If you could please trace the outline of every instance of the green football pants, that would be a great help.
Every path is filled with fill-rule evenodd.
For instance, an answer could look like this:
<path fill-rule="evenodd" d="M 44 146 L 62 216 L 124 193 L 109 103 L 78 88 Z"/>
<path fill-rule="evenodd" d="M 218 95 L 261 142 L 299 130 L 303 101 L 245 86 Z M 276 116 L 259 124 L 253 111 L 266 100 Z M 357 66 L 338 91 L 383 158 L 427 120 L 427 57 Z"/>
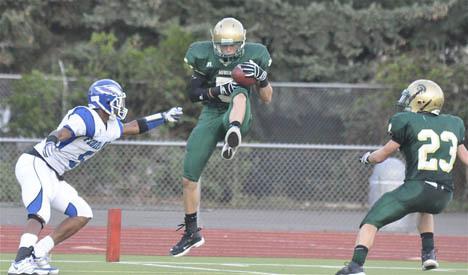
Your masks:
<path fill-rule="evenodd" d="M 222 107 L 217 107 L 205 106 L 200 115 L 197 124 L 191 133 L 188 139 L 186 149 L 184 160 L 184 171 L 183 176 L 187 179 L 196 182 L 200 179 L 201 174 L 216 146 L 217 142 L 222 141 L 229 127 L 229 116 L 233 105 L 231 101 L 228 108 Z M 249 95 L 246 89 L 240 88 L 235 91 L 232 95 L 231 98 L 240 93 L 245 94 L 247 98 L 245 115 L 241 127 L 241 133 L 243 137 L 246 134 L 250 128 L 252 117 Z"/>
<path fill-rule="evenodd" d="M 386 193 L 379 199 L 375 203 L 369 211 L 359 227 L 365 224 L 370 224 L 375 226 L 379 229 L 384 226 L 402 218 L 408 214 L 416 212 L 436 214 L 440 213 L 445 208 L 452 198 L 453 194 L 451 191 L 438 189 L 422 181 L 408 181 L 394 190 Z"/>

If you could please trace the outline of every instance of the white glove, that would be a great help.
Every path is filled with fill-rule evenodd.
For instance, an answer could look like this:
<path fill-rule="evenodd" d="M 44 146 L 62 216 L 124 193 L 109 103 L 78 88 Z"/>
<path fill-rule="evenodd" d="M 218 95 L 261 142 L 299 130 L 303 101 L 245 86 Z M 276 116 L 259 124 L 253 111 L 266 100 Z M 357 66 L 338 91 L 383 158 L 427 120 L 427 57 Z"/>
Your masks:
<path fill-rule="evenodd" d="M 183 114 L 183 110 L 182 107 L 174 107 L 169 110 L 165 112 L 162 113 L 162 115 L 166 123 L 169 122 L 178 122 Z"/>
<path fill-rule="evenodd" d="M 359 161 L 364 164 L 369 164 L 369 157 L 371 153 L 372 152 L 367 152 L 362 156 L 360 157 Z"/>
<path fill-rule="evenodd" d="M 52 156 L 58 149 L 58 145 L 59 141 L 57 137 L 52 135 L 47 137 L 45 145 L 43 149 L 43 156 L 47 158 L 48 157 Z"/>

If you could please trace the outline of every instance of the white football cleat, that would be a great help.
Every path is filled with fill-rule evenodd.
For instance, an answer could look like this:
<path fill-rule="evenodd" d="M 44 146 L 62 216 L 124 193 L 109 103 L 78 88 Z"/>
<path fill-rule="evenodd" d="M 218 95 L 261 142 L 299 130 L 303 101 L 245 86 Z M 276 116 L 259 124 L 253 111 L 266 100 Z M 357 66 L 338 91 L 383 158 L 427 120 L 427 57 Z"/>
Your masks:
<path fill-rule="evenodd" d="M 237 149 L 241 142 L 241 132 L 239 127 L 235 126 L 231 126 L 226 133 L 225 138 L 225 143 L 222 149 L 222 150 L 221 154 L 223 158 L 228 160 L 232 159 Z"/>
<path fill-rule="evenodd" d="M 234 148 L 230 147 L 227 143 L 223 146 L 221 154 L 222 158 L 223 158 L 227 160 L 231 160 L 236 152 L 237 148 Z"/>
<path fill-rule="evenodd" d="M 13 262 L 8 270 L 8 275 L 21 275 L 19 274 L 26 275 L 47 275 L 50 273 L 46 270 L 43 270 L 37 266 L 36 262 L 34 261 L 33 256 L 30 256 L 26 258 L 17 262 Z"/>
<path fill-rule="evenodd" d="M 435 250 L 433 249 L 429 251 L 425 251 L 423 250 L 421 254 L 422 265 L 422 269 L 423 271 L 435 269 L 439 267 L 439 265 L 436 259 Z"/>
<path fill-rule="evenodd" d="M 59 274 L 59 269 L 50 265 L 49 260 L 50 262 L 50 257 L 46 256 L 43 257 L 34 259 L 38 267 L 42 270 L 47 270 L 49 275 L 55 275 Z"/>

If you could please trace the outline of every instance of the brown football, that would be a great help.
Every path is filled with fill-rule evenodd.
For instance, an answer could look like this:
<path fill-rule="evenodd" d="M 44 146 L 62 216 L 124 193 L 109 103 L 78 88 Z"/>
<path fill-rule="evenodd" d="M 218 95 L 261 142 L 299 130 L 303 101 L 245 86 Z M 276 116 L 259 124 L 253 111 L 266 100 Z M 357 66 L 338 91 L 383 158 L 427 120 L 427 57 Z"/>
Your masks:
<path fill-rule="evenodd" d="M 232 79 L 240 85 L 246 87 L 248 87 L 256 83 L 256 79 L 252 77 L 246 77 L 243 71 L 240 66 L 241 65 L 238 65 L 232 70 L 231 75 Z"/>

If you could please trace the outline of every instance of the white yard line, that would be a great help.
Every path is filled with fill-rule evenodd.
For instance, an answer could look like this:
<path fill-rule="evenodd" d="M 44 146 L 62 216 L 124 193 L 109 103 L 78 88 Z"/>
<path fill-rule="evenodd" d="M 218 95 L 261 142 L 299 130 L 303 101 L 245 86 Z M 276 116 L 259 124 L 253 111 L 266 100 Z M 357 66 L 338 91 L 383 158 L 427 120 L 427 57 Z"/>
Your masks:
<path fill-rule="evenodd" d="M 284 274 L 271 273 L 259 272 L 243 270 L 231 270 L 225 269 L 205 268 L 189 266 L 184 266 L 174 265 L 162 264 L 148 263 L 142 265 L 147 266 L 152 266 L 168 268 L 179 269 L 185 269 L 192 270 L 205 271 L 218 272 L 239 273 L 248 274 L 267 275 L 282 275 Z M 290 274 L 285 274 L 288 275 Z"/>

